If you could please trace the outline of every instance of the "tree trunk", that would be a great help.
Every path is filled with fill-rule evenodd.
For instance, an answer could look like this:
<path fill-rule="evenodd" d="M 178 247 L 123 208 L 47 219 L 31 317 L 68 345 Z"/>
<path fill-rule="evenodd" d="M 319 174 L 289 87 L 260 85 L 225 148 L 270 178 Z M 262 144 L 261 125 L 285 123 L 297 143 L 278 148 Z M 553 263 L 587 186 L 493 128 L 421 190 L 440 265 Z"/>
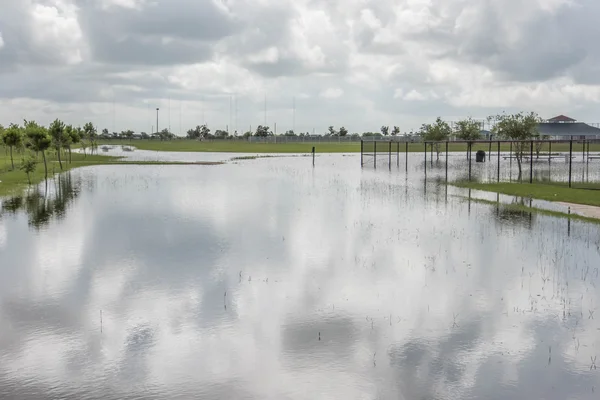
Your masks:
<path fill-rule="evenodd" d="M 45 173 L 45 179 L 49 178 L 48 177 L 48 172 L 46 159 L 45 155 L 45 151 L 42 151 L 43 161 L 44 161 Z"/>
<path fill-rule="evenodd" d="M 11 160 L 12 170 L 14 170 L 14 166 L 13 153 L 13 146 L 9 146 L 10 148 L 10 156 Z"/>
<path fill-rule="evenodd" d="M 31 173 L 27 172 L 27 176 L 29 185 L 31 185 L 30 174 Z"/>
<path fill-rule="evenodd" d="M 69 145 L 68 149 L 69 153 L 69 164 L 73 163 L 72 162 L 72 155 L 71 148 Z"/>
<path fill-rule="evenodd" d="M 63 168 L 62 165 L 60 150 L 60 148 L 57 148 L 57 155 L 61 171 L 62 171 Z"/>

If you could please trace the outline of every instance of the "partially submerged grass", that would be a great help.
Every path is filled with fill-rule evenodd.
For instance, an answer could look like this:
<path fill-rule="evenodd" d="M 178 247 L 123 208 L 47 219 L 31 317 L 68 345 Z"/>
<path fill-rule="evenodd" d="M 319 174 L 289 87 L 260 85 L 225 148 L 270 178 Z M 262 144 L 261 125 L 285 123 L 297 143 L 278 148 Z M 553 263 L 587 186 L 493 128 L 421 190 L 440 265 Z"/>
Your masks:
<path fill-rule="evenodd" d="M 242 140 L 200 141 L 196 140 L 179 139 L 170 141 L 150 140 L 134 140 L 130 142 L 125 142 L 118 140 L 111 140 L 101 141 L 99 145 L 131 145 L 141 150 L 187 152 L 274 153 L 311 153 L 313 145 L 317 153 L 355 153 L 360 152 L 361 146 L 360 142 L 309 142 L 287 143 L 255 143 Z M 466 152 L 468 146 L 464 143 L 455 143 L 449 142 L 449 152 Z M 552 152 L 563 152 L 569 150 L 569 143 L 552 144 Z M 408 152 L 423 152 L 425 146 L 421 143 L 409 143 Z M 490 151 L 489 143 L 475 143 L 472 148 L 473 154 L 478 150 Z M 382 142 L 380 148 L 378 145 L 378 154 L 387 154 L 388 144 Z M 510 144 L 503 143 L 500 148 L 503 153 L 510 150 Z M 547 157 L 548 145 L 544 144 L 541 150 L 540 158 L 543 158 L 544 152 Z M 590 144 L 590 151 L 600 151 L 600 144 Z M 401 142 L 398 149 L 401 154 L 406 150 L 405 143 Z M 492 143 L 491 150 L 492 154 L 497 151 L 497 143 Z M 581 152 L 581 146 L 574 146 L 574 152 Z M 391 147 L 394 154 L 397 150 L 395 142 Z M 445 141 L 440 148 L 445 152 Z M 369 143 L 367 138 L 365 143 Z"/>
<path fill-rule="evenodd" d="M 568 188 L 567 184 L 515 183 L 509 183 L 505 182 L 495 183 L 483 183 L 463 181 L 457 181 L 450 184 L 459 187 L 485 191 L 517 196 L 549 201 L 556 202 L 562 202 L 595 206 L 600 206 L 600 190 L 591 190 L 591 184 L 589 189 L 577 188 Z"/>
<path fill-rule="evenodd" d="M 490 200 L 470 197 L 470 200 L 467 196 L 461 195 L 455 196 L 465 201 L 469 201 L 499 207 L 504 210 L 523 212 L 533 212 L 544 215 L 562 218 L 566 218 L 599 224 L 600 224 L 600 219 L 588 217 L 577 214 L 572 214 L 551 210 L 544 209 L 537 207 L 531 207 L 524 204 L 514 203 L 503 203 Z"/>
<path fill-rule="evenodd" d="M 49 151 L 47 155 L 48 167 L 48 178 L 52 178 L 55 174 L 80 167 L 102 165 L 214 165 L 223 164 L 220 162 L 173 162 L 151 161 L 126 161 L 121 158 L 117 157 L 101 155 L 89 155 L 85 156 L 79 153 L 72 153 L 72 162 L 68 162 L 68 156 L 62 156 L 67 159 L 63 161 L 63 169 L 61 170 L 55 154 Z M 11 164 L 10 157 L 4 150 L 0 152 L 0 196 L 4 196 L 16 194 L 20 192 L 28 186 L 28 181 L 27 174 L 23 171 L 19 169 L 23 156 L 29 156 L 29 154 L 14 154 L 15 168 L 13 171 Z M 45 178 L 44 164 L 41 155 L 38 158 L 38 163 L 35 172 L 30 174 L 31 184 L 34 185 L 42 182 Z"/>

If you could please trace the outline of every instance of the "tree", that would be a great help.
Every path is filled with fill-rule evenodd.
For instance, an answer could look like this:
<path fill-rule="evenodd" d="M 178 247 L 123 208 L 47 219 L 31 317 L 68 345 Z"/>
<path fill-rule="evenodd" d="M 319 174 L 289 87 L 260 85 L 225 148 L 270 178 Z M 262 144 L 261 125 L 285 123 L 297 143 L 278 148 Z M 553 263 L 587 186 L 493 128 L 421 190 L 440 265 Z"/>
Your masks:
<path fill-rule="evenodd" d="M 293 130 L 289 130 L 285 132 L 283 136 L 293 137 L 297 136 Z"/>
<path fill-rule="evenodd" d="M 74 129 L 73 129 L 72 125 L 66 125 L 65 127 L 63 140 L 62 145 L 63 149 L 67 150 L 69 155 L 69 163 L 73 162 L 72 161 L 71 153 L 72 137 Z"/>
<path fill-rule="evenodd" d="M 387 136 L 389 133 L 389 126 L 382 126 L 380 129 L 380 130 L 383 135 L 383 136 Z"/>
<path fill-rule="evenodd" d="M 229 135 L 230 134 L 226 131 L 222 130 L 216 130 L 215 132 L 215 136 L 219 138 L 227 138 Z"/>
<path fill-rule="evenodd" d="M 30 175 L 31 173 L 35 172 L 37 164 L 35 158 L 31 157 L 28 158 L 23 160 L 20 169 L 26 173 L 27 174 L 28 182 L 31 186 L 31 182 Z"/>
<path fill-rule="evenodd" d="M 90 145 L 90 150 L 93 154 L 94 149 L 98 150 L 97 149 L 97 131 L 93 124 L 89 122 L 84 125 L 83 130 L 83 134 L 82 138 L 88 140 Z M 85 154 L 85 148 L 84 150 L 84 156 Z"/>
<path fill-rule="evenodd" d="M 148 139 L 151 137 L 147 134 L 149 133 L 143 132 L 140 133 L 141 139 Z"/>
<path fill-rule="evenodd" d="M 189 129 L 187 132 L 187 138 L 190 139 L 200 139 L 202 135 L 201 128 L 200 126 L 197 126 L 193 129 Z"/>
<path fill-rule="evenodd" d="M 517 161 L 519 172 L 519 181 L 522 176 L 522 161 L 523 155 L 527 146 L 526 140 L 531 139 L 537 135 L 537 124 L 542 121 L 537 114 L 533 112 L 526 114 L 520 113 L 514 114 L 505 114 L 507 113 L 488 118 L 495 121 L 492 131 L 495 135 L 513 141 L 513 146 L 514 154 Z"/>
<path fill-rule="evenodd" d="M 56 149 L 59 163 L 61 170 L 63 169 L 61 157 L 61 150 L 64 146 L 65 140 L 65 125 L 61 120 L 56 119 L 56 120 L 52 122 L 49 128 L 49 133 L 52 140 L 52 146 Z"/>
<path fill-rule="evenodd" d="M 347 135 L 348 134 L 348 130 L 344 127 L 341 127 L 339 130 L 339 136 L 343 137 Z"/>
<path fill-rule="evenodd" d="M 392 136 L 396 136 L 400 134 L 400 128 L 398 126 L 394 126 L 391 134 Z"/>
<path fill-rule="evenodd" d="M 204 124 L 200 126 L 201 130 L 201 137 L 204 139 L 208 138 L 208 135 L 209 137 L 211 130 L 206 126 L 208 125 Z"/>
<path fill-rule="evenodd" d="M 25 121 L 25 134 L 27 138 L 28 142 L 28 147 L 36 153 L 41 152 L 43 158 L 45 170 L 45 178 L 47 179 L 48 175 L 47 162 L 45 154 L 46 150 L 50 148 L 51 144 L 51 139 L 48 134 L 46 128 L 37 124 L 36 122 L 32 121 Z"/>
<path fill-rule="evenodd" d="M 131 143 L 134 136 L 134 131 L 132 130 L 128 130 L 124 132 L 126 137 L 130 142 Z"/>
<path fill-rule="evenodd" d="M 439 160 L 440 146 L 440 142 L 448 140 L 449 137 L 452 131 L 450 127 L 447 122 L 443 121 L 439 116 L 433 124 L 423 124 L 421 128 L 420 134 L 424 141 L 432 142 L 431 147 L 435 146 L 436 151 L 437 155 L 437 159 Z"/>
<path fill-rule="evenodd" d="M 337 133 L 334 128 L 333 126 L 329 126 L 328 129 L 329 135 L 334 136 L 338 135 L 337 134 Z"/>
<path fill-rule="evenodd" d="M 68 148 L 69 154 L 69 163 L 71 163 L 71 145 L 76 145 L 82 142 L 82 129 L 78 127 L 76 128 L 72 128 L 70 132 L 69 133 Z"/>
<path fill-rule="evenodd" d="M 475 121 L 470 117 L 463 120 L 457 121 L 454 132 L 457 138 L 462 140 L 467 141 L 468 145 L 467 158 L 470 153 L 472 146 L 473 141 L 477 140 L 481 137 L 480 126 L 479 122 Z"/>
<path fill-rule="evenodd" d="M 9 128 L 5 129 L 2 136 L 2 140 L 3 144 L 9 148 L 10 152 L 10 157 L 13 171 L 14 169 L 13 149 L 22 145 L 23 141 L 22 133 L 21 129 L 18 125 L 14 124 L 10 124 Z"/>
<path fill-rule="evenodd" d="M 256 128 L 255 136 L 260 137 L 265 137 L 269 136 L 269 134 L 270 130 L 268 126 L 264 126 L 260 125 Z"/>

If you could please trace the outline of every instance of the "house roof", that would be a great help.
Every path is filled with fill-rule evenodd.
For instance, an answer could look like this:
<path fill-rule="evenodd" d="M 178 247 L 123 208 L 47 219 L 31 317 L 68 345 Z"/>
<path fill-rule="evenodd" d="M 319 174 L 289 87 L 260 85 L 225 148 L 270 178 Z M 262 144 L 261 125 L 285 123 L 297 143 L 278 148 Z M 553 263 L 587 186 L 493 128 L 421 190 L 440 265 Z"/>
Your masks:
<path fill-rule="evenodd" d="M 556 136 L 593 136 L 600 135 L 600 128 L 597 128 L 584 123 L 574 122 L 575 123 L 561 124 L 549 122 L 544 123 L 539 123 L 537 127 L 538 131 L 541 135 Z"/>
<path fill-rule="evenodd" d="M 576 120 L 571 118 L 564 115 L 560 115 L 549 119 L 548 120 L 547 122 L 551 123 L 560 122 L 575 122 Z"/>

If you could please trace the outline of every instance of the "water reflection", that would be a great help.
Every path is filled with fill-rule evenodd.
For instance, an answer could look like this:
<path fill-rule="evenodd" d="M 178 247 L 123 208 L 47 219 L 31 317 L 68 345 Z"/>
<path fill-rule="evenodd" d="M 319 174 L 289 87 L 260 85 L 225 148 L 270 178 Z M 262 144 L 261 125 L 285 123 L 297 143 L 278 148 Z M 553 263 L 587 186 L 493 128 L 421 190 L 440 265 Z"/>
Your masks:
<path fill-rule="evenodd" d="M 59 220 L 65 217 L 67 210 L 70 205 L 78 196 L 81 190 L 81 180 L 73 180 L 71 172 L 67 172 L 59 175 L 53 179 L 48 181 L 43 184 L 28 188 L 23 194 L 3 199 L 1 203 L 0 218 L 4 215 L 13 215 L 23 211 L 27 216 L 29 225 L 37 229 L 40 229 L 49 224 L 52 219 Z"/>
<path fill-rule="evenodd" d="M 71 178 L 80 189 L 60 219 L 51 218 L 40 232 L 28 229 L 25 218 L 1 218 L 0 227 L 0 398 L 289 398 L 406 399 L 508 398 L 593 399 L 600 380 L 590 362 L 600 349 L 598 301 L 599 227 L 571 220 L 574 235 L 566 236 L 567 220 L 538 214 L 529 224 L 521 216 L 499 224 L 495 206 L 448 196 L 444 186 L 430 184 L 425 195 L 421 180 L 382 171 L 361 170 L 354 158 L 320 157 L 315 168 L 305 159 L 266 159 L 250 163 L 211 168 L 172 166 L 107 166 L 74 171 Z"/>

